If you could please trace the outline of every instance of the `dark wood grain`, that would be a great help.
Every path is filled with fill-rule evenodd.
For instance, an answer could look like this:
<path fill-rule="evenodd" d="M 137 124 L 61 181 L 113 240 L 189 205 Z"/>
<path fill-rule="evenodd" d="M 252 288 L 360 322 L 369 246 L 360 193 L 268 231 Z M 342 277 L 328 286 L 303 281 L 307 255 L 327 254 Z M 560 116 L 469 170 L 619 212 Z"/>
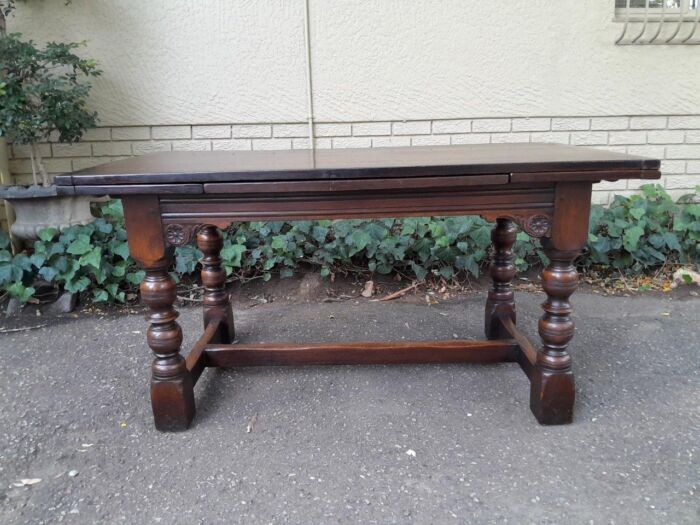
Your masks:
<path fill-rule="evenodd" d="M 156 195 L 179 194 L 200 194 L 204 193 L 202 184 L 181 183 L 183 184 L 143 184 L 95 185 L 57 186 L 57 195 L 100 195 L 109 194 L 114 196 L 125 195 L 137 195 L 152 194 Z"/>
<path fill-rule="evenodd" d="M 543 240 L 544 251 L 550 261 L 542 273 L 542 286 L 547 298 L 542 305 L 544 313 L 538 322 L 538 330 L 542 343 L 542 350 L 538 352 L 531 380 L 530 407 L 540 424 L 569 424 L 573 419 L 575 391 L 571 357 L 568 351 L 568 346 L 574 335 L 574 322 L 571 315 L 573 310 L 569 300 L 577 287 L 578 275 L 573 262 L 587 242 L 592 185 L 586 182 L 558 183 L 555 192 L 555 213 L 550 237 Z"/>
<path fill-rule="evenodd" d="M 201 281 L 204 286 L 203 305 L 203 326 L 208 327 L 213 320 L 218 320 L 218 330 L 210 342 L 223 343 L 229 343 L 235 339 L 234 321 L 229 293 L 226 289 L 226 274 L 220 254 L 224 243 L 222 234 L 214 225 L 204 225 L 198 229 L 196 236 L 197 246 L 204 255 L 200 261 L 201 265 Z"/>
<path fill-rule="evenodd" d="M 124 184 L 161 184 L 215 182 L 243 182 L 344 179 L 399 178 L 514 173 L 560 172 L 558 180 L 579 180 L 582 172 L 600 171 L 608 173 L 619 170 L 618 178 L 638 178 L 640 170 L 659 170 L 659 160 L 594 149 L 553 144 L 498 144 L 328 150 L 299 150 L 232 152 L 176 152 L 158 153 L 116 161 L 55 178 L 56 184 L 62 186 L 78 186 Z"/>
<path fill-rule="evenodd" d="M 506 338 L 506 333 L 501 322 L 502 318 L 507 318 L 515 322 L 516 316 L 512 281 L 515 276 L 516 270 L 513 260 L 514 254 L 512 249 L 516 239 L 517 229 L 513 221 L 503 218 L 498 218 L 491 235 L 492 243 L 494 250 L 492 261 L 490 267 L 490 275 L 492 279 L 492 285 L 488 293 L 485 309 L 485 334 L 489 340 Z"/>
<path fill-rule="evenodd" d="M 229 367 L 271 365 L 323 365 L 425 363 L 491 363 L 505 361 L 514 361 L 517 344 L 511 340 L 486 341 L 466 340 L 449 340 L 445 341 L 324 343 L 304 344 L 276 343 L 217 345 L 209 345 L 206 349 L 207 363 L 212 366 Z"/>
<path fill-rule="evenodd" d="M 527 173 L 523 172 L 511 174 L 511 182 L 516 183 L 520 183 L 570 181 L 588 182 L 609 181 L 613 182 L 623 179 L 633 178 L 638 179 L 653 180 L 660 179 L 662 173 L 657 169 L 646 169 L 624 170 L 620 169 L 607 171 L 603 170 L 568 172 L 539 172 Z"/>
<path fill-rule="evenodd" d="M 195 414 L 193 382 L 180 351 L 183 338 L 182 330 L 177 321 L 178 313 L 174 306 L 176 295 L 176 285 L 169 273 L 170 257 L 163 235 L 156 196 L 146 195 L 136 195 L 124 199 L 123 203 L 130 254 L 146 270 L 146 276 L 140 285 L 141 299 L 150 308 L 147 317 L 149 323 L 146 338 L 154 357 L 151 367 L 151 400 L 156 428 L 165 431 L 186 430 Z"/>
<path fill-rule="evenodd" d="M 349 192 L 265 192 L 250 194 L 208 194 L 193 197 L 163 195 L 160 200 L 162 217 L 166 223 L 181 222 L 211 223 L 223 228 L 234 221 L 263 220 L 297 220 L 304 219 L 421 216 L 440 214 L 445 215 L 465 215 L 488 211 L 521 210 L 520 213 L 546 212 L 551 209 L 554 201 L 554 184 L 542 185 L 531 184 L 515 186 L 509 185 L 462 187 L 444 187 L 429 189 L 413 189 Z M 266 183 L 272 186 L 276 183 Z"/>
<path fill-rule="evenodd" d="M 452 176 L 446 177 L 426 177 L 371 179 L 331 180 L 323 181 L 282 181 L 271 184 L 267 182 L 241 183 L 204 183 L 204 192 L 210 194 L 258 194 L 281 193 L 310 193 L 383 191 L 424 190 L 440 188 L 446 188 L 450 189 L 468 187 L 508 184 L 510 180 L 509 174 L 493 174 L 487 175 Z"/>
<path fill-rule="evenodd" d="M 537 355 L 537 351 L 522 332 L 520 332 L 511 318 L 507 317 L 499 319 L 510 338 L 516 341 L 520 347 L 527 360 L 533 365 L 536 363 Z"/>
<path fill-rule="evenodd" d="M 196 384 L 206 366 L 206 357 L 205 352 L 206 346 L 212 342 L 219 332 L 219 325 L 220 323 L 218 319 L 215 319 L 206 326 L 203 334 L 193 346 L 185 359 L 186 367 L 191 377 L 192 383 Z"/>

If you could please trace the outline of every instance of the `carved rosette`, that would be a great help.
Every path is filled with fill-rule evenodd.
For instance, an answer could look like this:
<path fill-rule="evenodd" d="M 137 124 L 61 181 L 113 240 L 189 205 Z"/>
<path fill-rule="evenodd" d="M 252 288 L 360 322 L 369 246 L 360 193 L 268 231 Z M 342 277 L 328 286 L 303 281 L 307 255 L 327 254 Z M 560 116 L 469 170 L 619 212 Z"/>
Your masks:
<path fill-rule="evenodd" d="M 537 238 L 549 237 L 551 232 L 551 216 L 541 212 L 537 212 L 532 214 L 505 214 L 495 213 L 481 214 L 487 220 L 493 221 L 500 218 L 511 220 L 517 224 L 523 232 L 527 233 L 529 236 Z"/>
<path fill-rule="evenodd" d="M 550 217 L 543 214 L 535 214 L 524 218 L 524 220 L 518 222 L 521 228 L 529 235 L 533 237 L 544 237 L 549 236 L 551 225 Z"/>
<path fill-rule="evenodd" d="M 165 239 L 168 244 L 174 246 L 182 246 L 189 243 L 193 238 L 197 231 L 201 226 L 201 224 L 186 224 L 170 223 L 165 228 Z"/>

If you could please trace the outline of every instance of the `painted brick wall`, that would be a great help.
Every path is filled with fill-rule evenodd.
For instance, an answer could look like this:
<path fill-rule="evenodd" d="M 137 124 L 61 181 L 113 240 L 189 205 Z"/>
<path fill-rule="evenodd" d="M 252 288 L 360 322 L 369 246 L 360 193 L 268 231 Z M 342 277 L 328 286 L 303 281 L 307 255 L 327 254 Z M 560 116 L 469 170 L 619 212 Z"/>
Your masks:
<path fill-rule="evenodd" d="M 700 183 L 700 115 L 677 116 L 631 116 L 471 119 L 330 123 L 319 123 L 315 125 L 316 148 L 341 148 L 525 142 L 548 142 L 597 147 L 614 151 L 661 158 L 663 178 L 661 182 L 674 199 L 688 193 Z M 69 145 L 53 143 L 41 144 L 41 150 L 48 171 L 53 174 L 73 171 L 130 156 L 165 151 L 300 149 L 309 147 L 307 126 L 303 123 L 271 123 L 267 124 L 184 125 L 173 126 L 103 127 L 89 130 L 80 143 Z M 638 191 L 640 181 L 619 181 L 595 186 L 594 198 L 596 203 L 608 204 L 613 194 L 630 194 Z M 10 169 L 18 183 L 31 183 L 31 166 L 27 147 L 12 146 Z"/>

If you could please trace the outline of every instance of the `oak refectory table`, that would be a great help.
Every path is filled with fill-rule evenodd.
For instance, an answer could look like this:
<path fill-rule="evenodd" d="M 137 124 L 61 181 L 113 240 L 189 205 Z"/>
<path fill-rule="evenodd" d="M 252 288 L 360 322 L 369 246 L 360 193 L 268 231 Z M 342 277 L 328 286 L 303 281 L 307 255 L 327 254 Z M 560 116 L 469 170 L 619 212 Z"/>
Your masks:
<path fill-rule="evenodd" d="M 194 386 L 205 367 L 233 367 L 257 365 L 357 364 L 491 362 L 518 362 L 530 381 L 530 407 L 540 424 L 568 424 L 573 417 L 574 383 L 568 345 L 575 331 L 569 299 L 578 284 L 574 260 L 587 242 L 592 183 L 625 179 L 659 179 L 659 161 L 607 151 L 561 145 L 532 143 L 406 148 L 335 150 L 173 152 L 134 157 L 55 177 L 61 195 L 109 195 L 122 197 L 130 253 L 147 273 L 140 287 L 142 301 L 149 306 L 147 341 L 155 356 L 152 366 L 151 397 L 156 428 L 166 431 L 187 429 L 195 413 Z M 287 343 L 248 344 L 234 341 L 234 320 L 220 253 L 223 242 L 220 230 L 238 221 L 362 218 L 475 214 L 495 222 L 492 237 L 494 252 L 490 273 L 493 282 L 485 306 L 485 340 L 456 340 L 401 342 Z M 516 226 L 529 235 L 541 239 L 550 262 L 541 275 L 546 298 L 538 327 L 542 345 L 538 350 L 517 327 L 512 283 L 515 273 L 512 248 L 516 237 Z M 176 287 L 168 272 L 173 248 L 195 240 L 203 255 L 202 261 L 204 333 L 185 358 L 180 352 L 183 337 L 175 309 Z"/>

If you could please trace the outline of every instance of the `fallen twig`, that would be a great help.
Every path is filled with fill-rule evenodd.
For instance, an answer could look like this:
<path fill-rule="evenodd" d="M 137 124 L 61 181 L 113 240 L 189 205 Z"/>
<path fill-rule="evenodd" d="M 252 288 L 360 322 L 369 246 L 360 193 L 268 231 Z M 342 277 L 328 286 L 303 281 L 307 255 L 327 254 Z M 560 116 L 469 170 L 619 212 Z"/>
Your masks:
<path fill-rule="evenodd" d="M 191 298 L 183 296 L 177 295 L 177 297 L 179 300 L 192 302 L 202 302 L 202 299 L 200 298 Z"/>
<path fill-rule="evenodd" d="M 42 325 L 28 326 L 16 328 L 9 328 L 5 329 L 5 328 L 0 329 L 0 333 L 5 333 L 18 332 L 31 330 L 45 327 L 48 324 L 40 324 Z"/>
<path fill-rule="evenodd" d="M 620 279 L 623 283 L 625 287 L 629 292 L 634 293 L 634 290 L 630 288 L 622 272 L 623 271 L 619 271 L 620 277 L 622 279 Z"/>
<path fill-rule="evenodd" d="M 418 287 L 418 282 L 415 282 L 409 286 L 388 295 L 381 298 L 374 300 L 377 301 L 387 301 L 395 299 L 400 297 L 404 295 L 410 291 Z"/>

